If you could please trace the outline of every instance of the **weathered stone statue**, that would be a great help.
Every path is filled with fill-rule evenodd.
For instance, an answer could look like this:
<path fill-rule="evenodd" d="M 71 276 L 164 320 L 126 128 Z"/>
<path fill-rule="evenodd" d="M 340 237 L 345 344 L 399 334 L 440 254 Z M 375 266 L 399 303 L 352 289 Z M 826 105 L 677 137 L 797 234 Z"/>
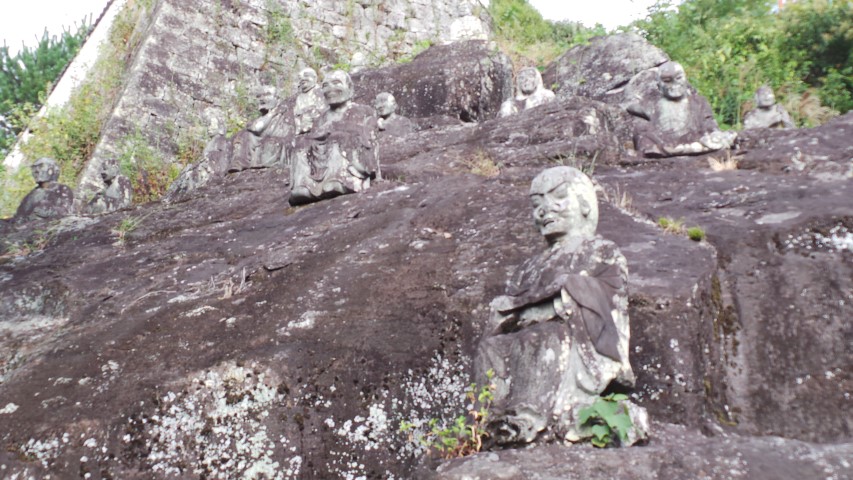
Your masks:
<path fill-rule="evenodd" d="M 41 158 L 31 166 L 32 174 L 38 186 L 26 195 L 16 211 L 15 220 L 24 222 L 28 221 L 46 219 L 54 219 L 69 215 L 72 211 L 73 205 L 73 191 L 67 186 L 57 183 L 60 172 L 58 164 L 52 158 Z"/>
<path fill-rule="evenodd" d="M 487 29 L 482 19 L 474 15 L 472 5 L 465 0 L 459 4 L 457 12 L 458 16 L 450 25 L 450 42 L 470 40 L 488 40 L 489 37 Z"/>
<path fill-rule="evenodd" d="M 325 76 L 323 83 L 323 94 L 329 108 L 317 121 L 310 132 L 295 139 L 291 163 L 291 194 L 289 202 L 293 205 L 311 202 L 344 194 L 363 191 L 369 187 L 372 179 L 380 178 L 379 162 L 375 148 L 377 121 L 372 108 L 352 102 L 353 84 L 349 74 L 337 69 Z"/>
<path fill-rule="evenodd" d="M 118 162 L 112 161 L 106 161 L 102 166 L 101 173 L 101 177 L 105 185 L 105 189 L 97 193 L 89 202 L 86 207 L 86 213 L 93 215 L 107 213 L 131 206 L 132 196 L 132 186 L 130 180 L 120 173 Z"/>
<path fill-rule="evenodd" d="M 554 92 L 545 88 L 542 79 L 540 72 L 534 67 L 527 67 L 520 71 L 517 78 L 517 87 L 518 93 L 515 98 L 507 100 L 502 104 L 499 116 L 504 117 L 535 107 L 554 100 L 555 96 Z"/>
<path fill-rule="evenodd" d="M 283 145 L 291 135 L 292 127 L 288 124 L 286 116 L 282 110 L 274 87 L 269 86 L 258 89 L 258 102 L 260 116 L 232 137 L 232 155 L 228 170 L 230 172 L 240 171 L 249 168 L 258 168 L 271 167 L 279 164 L 283 159 Z"/>
<path fill-rule="evenodd" d="M 736 133 L 720 131 L 707 101 L 699 95 L 690 92 L 683 67 L 676 62 L 667 62 L 660 66 L 657 73 L 657 82 L 661 96 L 651 101 L 644 99 L 627 107 L 627 111 L 636 116 L 649 120 L 649 124 L 635 134 L 635 148 L 647 157 L 663 157 L 704 153 L 730 147 L 736 138 Z"/>
<path fill-rule="evenodd" d="M 533 180 L 530 190 L 534 222 L 548 243 L 548 248 L 523 264 L 509 281 L 506 293 L 491 302 L 491 314 L 475 358 L 476 375 L 482 384 L 489 369 L 494 370 L 495 396 L 493 407 L 492 436 L 498 444 L 520 444 L 549 439 L 575 441 L 591 436 L 578 422 L 579 409 L 593 403 L 612 381 L 631 387 L 635 379 L 628 359 L 629 329 L 626 261 L 615 244 L 597 235 L 598 205 L 593 183 L 580 171 L 571 167 L 555 167 L 544 171 Z M 647 431 L 647 417 L 643 409 L 630 404 L 629 412 L 634 422 L 633 443 Z"/>
<path fill-rule="evenodd" d="M 293 113 L 296 134 L 300 134 L 305 133 L 311 130 L 314 122 L 329 108 L 324 97 L 321 89 L 317 84 L 317 74 L 312 68 L 305 68 L 299 72 L 298 87 L 299 91 Z"/>
<path fill-rule="evenodd" d="M 383 92 L 377 95 L 374 102 L 374 106 L 378 117 L 377 123 L 379 131 L 391 136 L 405 136 L 415 130 L 415 124 L 411 120 L 396 113 L 398 106 L 395 98 L 391 93 Z"/>
<path fill-rule="evenodd" d="M 754 99 L 756 107 L 745 114 L 743 123 L 744 129 L 765 128 L 795 128 L 794 124 L 785 108 L 776 103 L 775 95 L 769 86 L 762 86 L 756 91 Z"/>

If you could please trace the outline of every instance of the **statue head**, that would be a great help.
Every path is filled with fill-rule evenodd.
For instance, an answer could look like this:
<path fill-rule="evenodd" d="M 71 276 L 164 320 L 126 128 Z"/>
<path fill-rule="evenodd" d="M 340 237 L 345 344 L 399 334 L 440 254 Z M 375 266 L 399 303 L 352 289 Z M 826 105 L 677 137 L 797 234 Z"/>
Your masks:
<path fill-rule="evenodd" d="M 345 72 L 341 70 L 335 70 L 325 76 L 323 82 L 323 93 L 327 103 L 333 108 L 343 105 L 353 97 L 354 91 L 353 83 L 349 75 Z"/>
<path fill-rule="evenodd" d="M 534 67 L 528 67 L 523 69 L 518 73 L 517 82 L 517 86 L 520 93 L 524 95 L 530 95 L 543 85 L 543 83 L 540 72 Z"/>
<path fill-rule="evenodd" d="M 665 63 L 658 68 L 657 75 L 657 79 L 658 87 L 665 98 L 673 100 L 679 100 L 687 94 L 687 83 L 685 71 L 679 63 L 670 61 Z"/>
<path fill-rule="evenodd" d="M 301 93 L 305 93 L 309 91 L 316 86 L 318 78 L 317 73 L 311 68 L 305 68 L 299 72 L 298 77 L 298 88 Z"/>
<path fill-rule="evenodd" d="M 578 169 L 566 166 L 548 168 L 535 177 L 530 187 L 530 195 L 534 208 L 533 215 L 536 226 L 549 243 L 553 244 L 567 238 L 592 238 L 595 234 L 598 221 L 598 205 L 594 187 L 590 179 Z"/>
<path fill-rule="evenodd" d="M 374 107 L 381 118 L 387 118 L 396 112 L 397 108 L 396 98 L 390 93 L 386 92 L 382 92 L 377 95 L 374 102 Z"/>
<path fill-rule="evenodd" d="M 32 174 L 36 183 L 40 186 L 44 186 L 50 182 L 54 182 L 58 179 L 60 171 L 58 164 L 52 158 L 43 157 L 38 160 L 31 166 Z"/>
<path fill-rule="evenodd" d="M 101 170 L 100 175 L 105 184 L 110 185 L 115 178 L 119 175 L 120 171 L 119 167 L 118 162 L 108 160 L 103 163 Z"/>
<path fill-rule="evenodd" d="M 275 108 L 277 102 L 276 97 L 276 89 L 272 86 L 263 86 L 256 91 L 256 95 L 258 102 L 259 111 L 264 115 L 266 114 Z"/>
<path fill-rule="evenodd" d="M 756 91 L 755 96 L 755 103 L 757 107 L 762 108 L 767 108 L 771 107 L 776 104 L 776 100 L 774 94 L 771 88 L 765 85 L 761 87 Z"/>

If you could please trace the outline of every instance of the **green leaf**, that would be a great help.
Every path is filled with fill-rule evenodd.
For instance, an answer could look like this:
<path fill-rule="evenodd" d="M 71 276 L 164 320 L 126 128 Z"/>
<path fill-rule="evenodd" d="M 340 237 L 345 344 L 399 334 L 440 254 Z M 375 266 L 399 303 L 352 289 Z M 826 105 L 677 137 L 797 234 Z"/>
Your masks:
<path fill-rule="evenodd" d="M 623 441 L 627 441 L 628 437 L 628 433 L 631 429 L 633 425 L 630 417 L 626 413 L 622 413 L 608 418 L 607 422 L 611 429 L 617 432 Z"/>

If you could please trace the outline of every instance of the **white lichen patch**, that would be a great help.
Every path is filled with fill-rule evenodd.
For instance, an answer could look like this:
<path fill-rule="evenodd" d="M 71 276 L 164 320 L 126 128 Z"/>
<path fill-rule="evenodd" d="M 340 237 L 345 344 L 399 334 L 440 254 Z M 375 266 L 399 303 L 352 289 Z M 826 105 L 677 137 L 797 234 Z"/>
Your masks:
<path fill-rule="evenodd" d="M 280 335 L 289 336 L 292 330 L 301 330 L 313 328 L 315 326 L 317 318 L 321 318 L 327 314 L 325 312 L 307 311 L 300 316 L 299 320 L 290 321 L 285 327 L 279 329 L 278 332 Z"/>
<path fill-rule="evenodd" d="M 37 440 L 32 438 L 24 445 L 19 450 L 24 456 L 40 463 L 43 467 L 48 468 L 53 461 L 60 455 L 62 446 L 68 442 L 68 435 L 67 433 L 61 438 L 54 438 L 43 440 Z"/>
<path fill-rule="evenodd" d="M 196 475 L 212 479 L 280 480 L 299 477 L 302 460 L 300 456 L 290 455 L 295 449 L 287 449 L 288 441 L 284 436 L 275 440 L 269 430 L 269 420 L 275 409 L 283 401 L 283 394 L 277 391 L 277 382 L 271 373 L 255 368 L 228 364 L 200 374 L 189 380 L 190 386 L 170 391 L 160 398 L 159 412 L 149 418 L 130 421 L 144 423 L 145 444 L 150 450 L 147 459 L 153 471 L 165 476 Z M 135 440 L 130 434 L 124 439 L 127 444 Z"/>
<path fill-rule="evenodd" d="M 853 251 L 853 232 L 843 224 L 839 223 L 827 231 L 826 234 L 814 231 L 807 231 L 797 235 L 789 234 L 786 239 L 782 242 L 784 250 L 788 251 L 793 250 L 802 252 L 821 251 L 833 251 L 837 252 L 848 251 Z"/>
<path fill-rule="evenodd" d="M 363 463 L 352 460 L 354 451 L 357 458 L 366 457 L 372 452 L 389 449 L 395 452 L 399 460 L 408 461 L 424 454 L 426 450 L 419 440 L 429 429 L 428 424 L 431 419 L 438 419 L 441 425 L 446 425 L 465 411 L 466 403 L 465 395 L 471 378 L 465 373 L 465 362 L 454 363 L 437 353 L 432 359 L 425 376 L 410 370 L 402 381 L 403 398 L 394 398 L 385 391 L 369 404 L 365 413 L 337 423 L 339 427 L 335 431 L 345 447 L 342 452 L 330 451 L 330 456 L 335 459 L 330 470 L 341 478 L 356 480 L 368 474 Z M 400 426 L 403 421 L 415 425 L 411 432 L 400 432 Z M 328 420 L 335 425 L 335 419 Z"/>
<path fill-rule="evenodd" d="M 216 310 L 216 308 L 208 305 L 204 305 L 184 313 L 181 315 L 188 318 L 198 317 L 206 312 Z"/>
<path fill-rule="evenodd" d="M 0 415 L 5 414 L 11 414 L 15 412 L 19 407 L 19 406 L 11 402 L 1 409 L 0 410 Z"/>

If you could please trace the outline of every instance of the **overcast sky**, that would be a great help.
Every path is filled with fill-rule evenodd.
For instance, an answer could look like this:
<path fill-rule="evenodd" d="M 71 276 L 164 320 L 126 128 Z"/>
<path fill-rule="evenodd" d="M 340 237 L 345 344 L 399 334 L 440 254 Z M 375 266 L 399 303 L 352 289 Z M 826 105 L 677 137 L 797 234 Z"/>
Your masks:
<path fill-rule="evenodd" d="M 46 26 L 50 34 L 59 34 L 63 27 L 72 27 L 82 19 L 91 15 L 94 21 L 107 5 L 107 0 L 5 0 L 0 17 L 0 44 L 4 40 L 13 52 L 17 52 L 23 42 L 30 46 L 34 46 Z M 600 23 L 609 29 L 626 24 L 637 18 L 642 18 L 654 0 L 529 0 L 546 18 L 554 20 L 566 20 L 579 21 L 589 26 Z"/>

